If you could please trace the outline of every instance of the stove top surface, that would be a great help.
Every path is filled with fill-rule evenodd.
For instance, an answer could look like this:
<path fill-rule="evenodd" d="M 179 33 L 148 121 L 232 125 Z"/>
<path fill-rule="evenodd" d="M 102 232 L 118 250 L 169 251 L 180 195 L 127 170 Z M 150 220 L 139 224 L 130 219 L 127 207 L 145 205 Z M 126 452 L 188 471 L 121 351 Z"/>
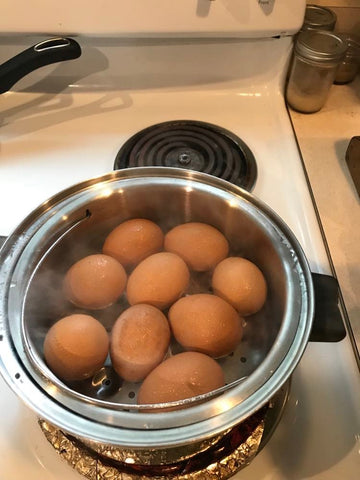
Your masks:
<path fill-rule="evenodd" d="M 95 76 L 87 70 L 89 76 L 74 75 L 69 87 L 62 89 L 62 73 L 69 80 L 68 70 L 59 67 L 55 82 L 48 87 L 45 80 L 36 78 L 35 87 L 20 86 L 1 97 L 0 203 L 1 207 L 0 234 L 6 236 L 36 207 L 61 190 L 86 179 L 110 172 L 118 154 L 139 132 L 165 122 L 189 121 L 210 123 L 230 133 L 231 140 L 241 138 L 256 160 L 257 174 L 252 193 L 269 205 L 291 228 L 306 253 L 312 272 L 331 274 L 331 268 L 296 141 L 282 94 L 283 76 L 291 49 L 291 39 L 284 38 L 251 44 L 254 59 L 247 72 L 243 66 L 249 56 L 248 43 L 242 50 L 243 42 L 201 42 L 195 45 L 177 44 L 139 43 L 134 56 L 134 43 L 125 42 L 116 53 L 108 44 L 107 58 L 113 59 L 112 70 L 105 76 L 99 67 Z M 360 469 L 359 449 L 360 421 L 358 403 L 360 396 L 360 378 L 348 334 L 342 341 L 328 343 L 311 342 L 293 375 L 290 397 L 282 421 L 268 444 L 248 467 L 234 477 L 239 479 L 284 480 L 356 480 Z M 63 478 L 80 480 L 80 476 L 58 457 L 41 432 L 36 417 L 11 391 L 0 378 L 0 465 L 0 479 L 14 480 L 19 478 L 53 480 Z M 165 57 L 173 60 L 174 71 L 169 73 L 159 60 Z M 128 59 L 127 71 L 115 59 Z M 186 152 L 181 147 L 177 153 L 186 163 Z M 99 66 L 103 60 L 100 48 L 95 56 Z M 216 58 L 217 69 L 209 61 Z M 91 44 L 85 55 L 92 53 Z"/>
<path fill-rule="evenodd" d="M 321 235 L 318 229 L 310 227 L 317 222 L 294 135 L 282 95 L 278 88 L 279 79 L 275 78 L 272 83 L 246 86 L 208 85 L 193 88 L 122 91 L 83 91 L 74 87 L 64 94 L 10 92 L 4 95 L 2 135 L 3 139 L 0 168 L 1 183 L 0 204 L 6 206 L 11 198 L 11 208 L 4 208 L 0 223 L 0 235 L 8 235 L 27 214 L 54 194 L 71 185 L 111 171 L 118 153 L 138 132 L 162 123 L 186 120 L 215 125 L 241 141 L 241 149 L 249 149 L 256 160 L 256 180 L 252 193 L 271 207 L 292 229 L 304 249 L 313 270 L 318 273 L 330 273 Z M 255 180 L 254 170 L 244 174 Z"/>
<path fill-rule="evenodd" d="M 352 352 L 344 341 L 336 344 L 309 344 L 300 364 L 293 375 L 290 396 L 281 421 L 268 443 L 251 464 L 234 476 L 234 480 L 306 480 L 336 480 L 343 478 L 349 480 L 357 480 L 359 469 L 359 425 L 358 402 L 360 391 L 359 377 L 353 374 L 356 368 Z M 9 389 L 0 377 L 0 415 L 2 428 L 0 433 L 1 469 L 1 479 L 12 480 L 23 478 L 30 480 L 55 480 L 65 478 L 69 480 L 79 480 L 83 478 L 64 461 L 59 456 L 46 439 L 38 424 L 38 418 Z M 332 368 L 328 368 L 330 357 Z"/>

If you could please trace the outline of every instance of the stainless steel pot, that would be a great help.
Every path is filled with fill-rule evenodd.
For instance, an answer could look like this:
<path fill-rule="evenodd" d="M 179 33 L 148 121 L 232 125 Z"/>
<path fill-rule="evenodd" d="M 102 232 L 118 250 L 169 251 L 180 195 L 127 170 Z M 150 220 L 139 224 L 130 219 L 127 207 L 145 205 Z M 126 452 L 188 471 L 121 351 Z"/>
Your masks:
<path fill-rule="evenodd" d="M 43 204 L 24 220 L 8 239 L 0 252 L 0 369 L 9 386 L 42 418 L 86 442 L 103 444 L 129 451 L 145 452 L 156 449 L 167 462 L 167 453 L 185 448 L 193 453 L 211 444 L 214 439 L 258 410 L 278 391 L 290 376 L 303 354 L 311 329 L 314 305 L 311 275 L 304 253 L 291 231 L 271 209 L 251 194 L 227 182 L 209 175 L 176 168 L 146 167 L 121 170 L 81 183 L 61 192 Z M 166 230 L 181 222 L 198 221 L 212 224 L 225 234 L 231 244 L 231 254 L 244 256 L 255 262 L 263 271 L 268 285 L 268 298 L 262 311 L 247 320 L 244 339 L 235 355 L 223 360 L 228 383 L 244 377 L 243 381 L 217 396 L 183 410 L 153 413 L 139 412 L 126 395 L 130 391 L 124 387 L 117 396 L 106 399 L 88 396 L 58 380 L 47 367 L 43 358 L 42 343 L 49 326 L 67 311 L 61 293 L 61 280 L 68 267 L 81 256 L 100 251 L 105 235 L 121 221 L 134 217 L 146 217 L 155 221 Z M 101 319 L 109 330 L 114 319 L 110 308 Z"/>

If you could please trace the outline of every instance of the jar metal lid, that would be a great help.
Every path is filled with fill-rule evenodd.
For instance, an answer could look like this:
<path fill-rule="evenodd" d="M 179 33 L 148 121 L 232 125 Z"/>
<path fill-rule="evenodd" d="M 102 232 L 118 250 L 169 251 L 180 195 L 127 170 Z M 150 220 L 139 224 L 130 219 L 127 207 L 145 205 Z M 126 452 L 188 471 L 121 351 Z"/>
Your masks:
<path fill-rule="evenodd" d="M 306 6 L 305 16 L 303 25 L 302 30 L 311 29 L 333 30 L 335 26 L 337 20 L 337 16 L 332 10 L 328 8 L 310 4 Z"/>
<path fill-rule="evenodd" d="M 315 30 L 308 30 L 300 33 L 295 44 L 295 53 L 309 60 L 328 62 L 339 61 L 343 58 L 347 49 L 347 43 L 339 36 L 327 31 Z"/>

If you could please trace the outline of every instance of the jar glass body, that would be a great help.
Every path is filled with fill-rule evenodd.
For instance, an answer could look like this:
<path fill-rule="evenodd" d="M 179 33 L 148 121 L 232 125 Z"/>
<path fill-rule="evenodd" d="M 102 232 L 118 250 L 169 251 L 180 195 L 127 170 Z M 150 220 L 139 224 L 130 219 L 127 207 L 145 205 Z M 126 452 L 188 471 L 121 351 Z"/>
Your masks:
<path fill-rule="evenodd" d="M 339 84 L 345 84 L 351 82 L 355 78 L 358 73 L 360 69 L 360 37 L 350 34 L 340 34 L 343 39 L 347 45 L 347 50 L 345 56 L 340 64 L 336 74 L 334 83 Z"/>
<path fill-rule="evenodd" d="M 349 83 L 354 80 L 359 71 L 360 67 L 360 58 L 353 58 L 347 57 L 340 65 L 337 71 L 334 83 L 337 84 L 344 84 Z"/>
<path fill-rule="evenodd" d="M 334 31 L 335 26 L 337 21 L 337 17 L 334 11 L 326 7 L 321 6 L 317 5 L 309 4 L 306 7 L 304 22 L 302 26 L 301 31 L 310 30 L 319 30 Z"/>
<path fill-rule="evenodd" d="M 305 113 L 312 113 L 321 109 L 325 103 L 334 80 L 339 63 L 338 61 L 331 61 L 324 62 L 307 59 L 295 53 L 293 60 L 286 92 L 287 103 L 295 110 Z"/>

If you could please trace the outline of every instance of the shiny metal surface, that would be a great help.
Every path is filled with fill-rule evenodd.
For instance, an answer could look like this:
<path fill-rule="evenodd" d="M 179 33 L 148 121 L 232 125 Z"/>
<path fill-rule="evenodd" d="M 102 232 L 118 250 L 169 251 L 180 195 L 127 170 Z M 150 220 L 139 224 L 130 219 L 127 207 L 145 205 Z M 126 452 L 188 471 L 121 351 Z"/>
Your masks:
<path fill-rule="evenodd" d="M 147 449 L 135 450 L 124 447 L 119 448 L 99 443 L 83 440 L 84 444 L 100 455 L 121 462 L 130 462 L 134 464 L 150 465 L 153 464 L 159 465 L 168 464 L 185 460 L 190 458 L 201 452 L 205 452 L 220 442 L 220 440 L 232 430 L 230 429 L 203 442 L 194 442 L 183 446 L 164 449 Z M 266 406 L 263 414 L 258 416 L 263 419 L 263 430 L 257 452 L 252 452 L 252 454 L 259 453 L 265 446 L 270 439 L 282 417 L 288 400 L 292 379 L 288 380 L 270 400 Z M 247 459 L 252 461 L 252 455 Z"/>
<path fill-rule="evenodd" d="M 86 478 L 90 480 L 167 480 L 171 479 L 176 480 L 224 480 L 232 476 L 243 468 L 250 464 L 256 455 L 261 441 L 264 429 L 264 420 L 262 420 L 245 440 L 230 452 L 215 461 L 211 457 L 207 457 L 207 464 L 187 471 L 186 459 L 182 466 L 181 473 L 173 473 L 172 466 L 168 466 L 169 473 L 161 472 L 161 466 L 142 468 L 133 463 L 134 456 L 127 457 L 123 465 L 114 462 L 105 457 L 100 455 L 68 436 L 52 425 L 44 421 L 39 421 L 40 426 L 46 438 L 62 458 L 67 461 L 69 465 Z M 157 454 L 155 450 L 149 454 L 150 458 Z"/>
<path fill-rule="evenodd" d="M 1 372 L 14 391 L 43 418 L 80 438 L 136 448 L 175 446 L 210 438 L 239 423 L 264 405 L 284 384 L 301 358 L 310 332 L 313 313 L 313 293 L 310 273 L 305 256 L 292 233 L 276 214 L 260 201 L 242 189 L 209 175 L 173 168 L 148 167 L 123 170 L 87 181 L 61 192 L 34 211 L 10 236 L 0 254 L 1 319 L 0 326 Z M 247 321 L 245 339 L 240 347 L 247 350 L 246 364 L 232 365 L 229 370 L 239 377 L 248 376 L 243 382 L 220 396 L 185 410 L 152 414 L 120 409 L 117 401 L 101 400 L 84 395 L 59 381 L 48 369 L 43 361 L 42 344 L 47 329 L 66 309 L 59 287 L 64 271 L 79 257 L 100 249 L 106 233 L 123 219 L 140 216 L 149 218 L 159 223 L 165 230 L 179 223 L 195 220 L 210 223 L 224 232 L 230 242 L 232 254 L 243 255 L 252 260 L 263 270 L 269 287 L 269 294 L 264 310 Z M 101 320 L 107 328 L 111 328 L 111 315 L 107 312 Z"/>

